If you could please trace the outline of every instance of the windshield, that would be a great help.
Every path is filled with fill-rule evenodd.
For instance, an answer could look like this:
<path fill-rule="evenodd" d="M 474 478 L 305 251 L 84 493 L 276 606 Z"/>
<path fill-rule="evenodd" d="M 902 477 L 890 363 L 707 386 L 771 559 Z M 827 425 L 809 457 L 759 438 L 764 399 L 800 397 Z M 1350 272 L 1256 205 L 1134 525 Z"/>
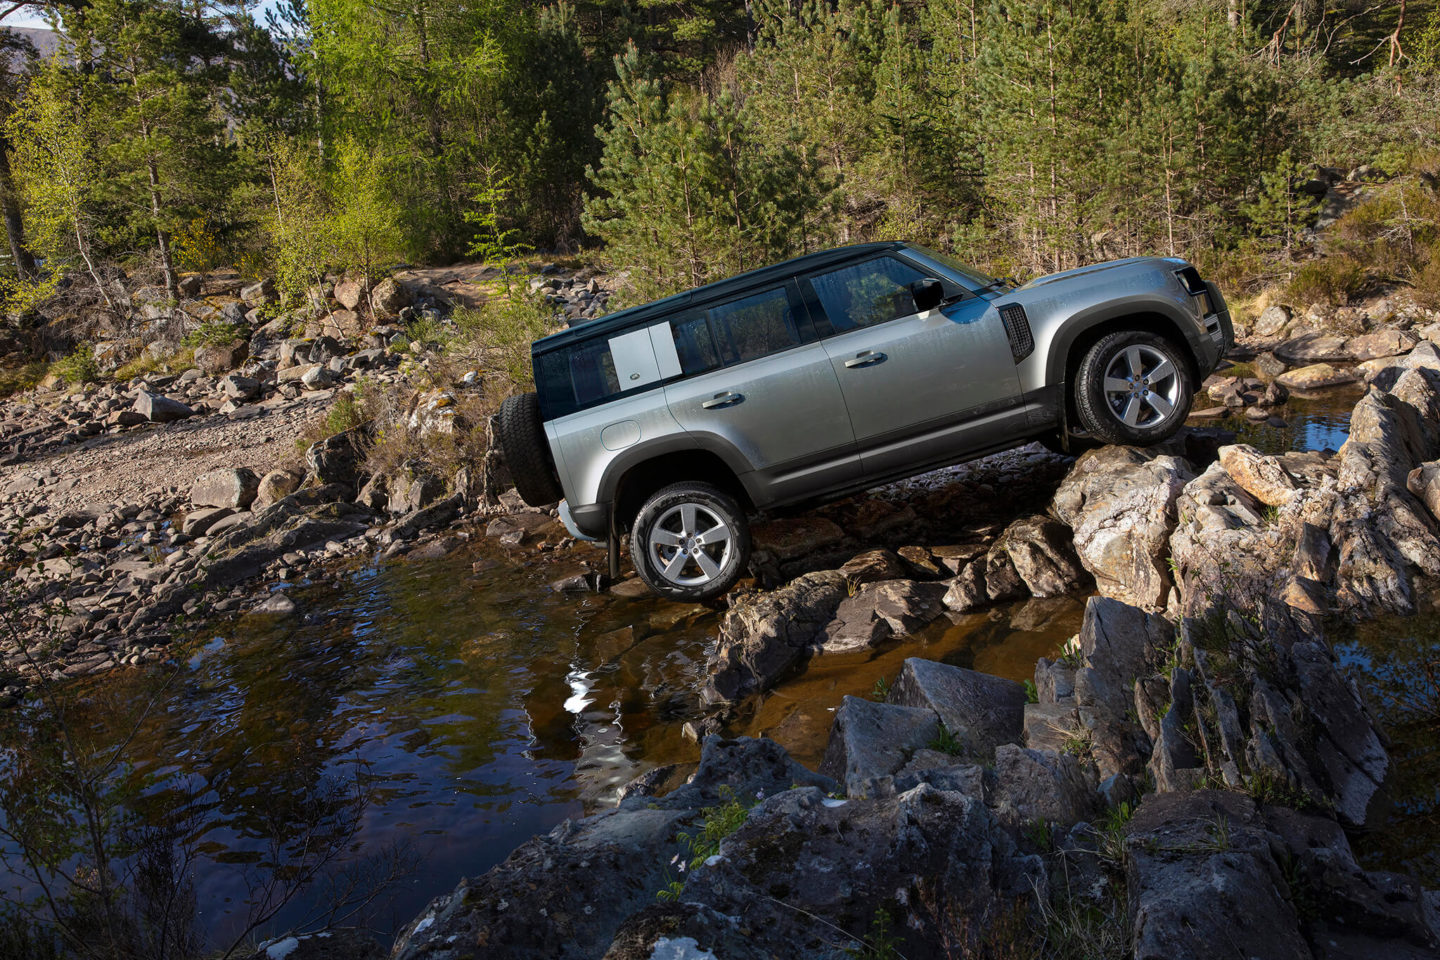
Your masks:
<path fill-rule="evenodd" d="M 995 284 L 995 279 L 947 254 L 914 244 L 906 244 L 907 248 L 943 267 L 951 271 L 973 289 L 980 289 Z"/>

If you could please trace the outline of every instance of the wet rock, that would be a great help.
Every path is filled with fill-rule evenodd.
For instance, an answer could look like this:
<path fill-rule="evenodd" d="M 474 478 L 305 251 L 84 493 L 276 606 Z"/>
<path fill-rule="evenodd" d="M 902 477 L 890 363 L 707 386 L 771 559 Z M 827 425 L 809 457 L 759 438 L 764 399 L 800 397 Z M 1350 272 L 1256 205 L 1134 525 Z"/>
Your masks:
<path fill-rule="evenodd" d="M 929 660 L 908 658 L 890 694 L 890 702 L 901 706 L 926 708 L 934 712 L 959 745 L 962 755 L 988 760 L 998 745 L 1018 742 L 1023 734 L 1024 708 L 1027 698 L 1023 685 L 1010 680 Z"/>
<path fill-rule="evenodd" d="M 157 423 L 167 423 L 194 416 L 194 411 L 185 404 L 162 395 L 142 390 L 137 397 L 133 410 L 143 416 L 147 421 Z"/>
<path fill-rule="evenodd" d="M 944 609 L 941 601 L 946 589 L 942 584 L 920 583 L 908 580 L 892 580 L 863 585 L 856 594 L 844 600 L 836 610 L 834 619 L 826 628 L 821 647 L 827 653 L 871 647 L 893 636 L 903 636 L 913 634 L 940 616 Z"/>
<path fill-rule="evenodd" d="M 1177 518 L 1176 503 L 1187 482 L 1194 476 L 1188 463 L 1179 457 L 1154 455 L 1131 447 L 1107 446 L 1082 454 L 1057 490 L 1050 512 L 1074 530 L 1074 547 L 1084 568 L 1094 577 L 1099 592 L 1150 611 L 1164 610 L 1171 585 L 1165 562 L 1166 545 Z"/>
<path fill-rule="evenodd" d="M 878 703 L 846 695 L 835 715 L 825 756 L 818 771 L 844 784 L 847 794 L 852 798 L 886 796 L 895 794 L 894 774 L 904 766 L 912 753 L 936 740 L 939 733 L 938 718 L 934 710 L 887 703 Z"/>
<path fill-rule="evenodd" d="M 1277 377 L 1276 381 L 1293 391 L 1304 393 L 1352 383 L 1358 379 L 1358 375 L 1351 369 L 1337 368 L 1327 363 L 1317 363 L 1291 370 Z"/>
<path fill-rule="evenodd" d="M 989 603 L 989 597 L 985 581 L 985 560 L 983 557 L 967 565 L 953 578 L 945 584 L 947 589 L 942 601 L 947 609 L 960 613 L 970 612 Z"/>
<path fill-rule="evenodd" d="M 805 574 L 775 591 L 733 598 L 731 608 L 722 620 L 717 648 L 708 661 L 703 698 L 708 703 L 736 700 L 768 688 L 818 647 L 841 602 L 850 595 L 845 575 L 836 570 Z"/>
<path fill-rule="evenodd" d="M 834 523 L 821 517 L 809 516 L 765 522 L 755 526 L 751 532 L 756 549 L 771 552 L 781 562 L 804 557 L 840 543 L 845 537 L 844 531 Z"/>
<path fill-rule="evenodd" d="M 1290 502 L 1297 495 L 1297 485 L 1295 480 L 1284 468 L 1278 459 L 1262 454 L 1248 444 L 1221 446 L 1219 454 L 1220 464 L 1237 484 L 1261 502 L 1269 506 L 1278 507 Z"/>
<path fill-rule="evenodd" d="M 1044 516 L 1033 516 L 1014 521 L 1003 532 L 995 547 L 1008 555 L 1016 573 L 1033 596 L 1042 598 L 1056 596 L 1076 590 L 1085 584 L 1088 579 L 1072 545 L 1071 531 L 1067 527 Z"/>
<path fill-rule="evenodd" d="M 251 609 L 250 613 L 258 615 L 287 616 L 294 614 L 297 610 L 297 604 L 282 591 L 278 591 L 273 593 L 265 600 Z"/>
<path fill-rule="evenodd" d="M 226 507 L 234 509 L 248 509 L 255 500 L 259 489 L 260 478 L 249 468 L 234 468 L 208 472 L 198 477 L 190 492 L 191 503 L 197 507 Z"/>
<path fill-rule="evenodd" d="M 255 497 L 251 505 L 252 510 L 259 512 L 292 493 L 297 489 L 302 479 L 298 474 L 285 470 L 276 470 L 268 473 L 260 479 L 257 485 Z"/>
<path fill-rule="evenodd" d="M 235 341 L 227 344 L 212 344 L 199 347 L 194 352 L 194 363 L 204 374 L 214 376 L 235 369 L 249 356 L 249 344 L 244 341 Z"/>
<path fill-rule="evenodd" d="M 908 574 L 907 566 L 901 557 L 891 550 L 882 548 L 858 554 L 840 568 L 840 572 L 853 584 L 863 584 L 886 580 L 898 580 L 906 578 Z"/>

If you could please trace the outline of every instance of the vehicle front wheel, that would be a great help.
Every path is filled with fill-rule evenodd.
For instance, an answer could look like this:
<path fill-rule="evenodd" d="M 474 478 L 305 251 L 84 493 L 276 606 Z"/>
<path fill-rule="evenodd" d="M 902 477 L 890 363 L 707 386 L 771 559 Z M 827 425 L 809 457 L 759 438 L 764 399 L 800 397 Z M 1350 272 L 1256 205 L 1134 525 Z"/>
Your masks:
<path fill-rule="evenodd" d="M 1122 331 L 1101 337 L 1083 356 L 1076 380 L 1076 407 L 1082 424 L 1093 437 L 1107 443 L 1147 446 L 1165 440 L 1177 431 L 1188 415 L 1194 393 L 1188 362 L 1178 348 L 1163 336 L 1143 331 Z"/>
<path fill-rule="evenodd" d="M 698 482 L 684 482 L 665 487 L 648 499 L 638 513 L 631 532 L 630 549 L 632 560 L 640 577 L 658 594 L 671 599 L 694 602 L 715 597 L 732 587 L 748 564 L 751 540 L 745 513 L 736 500 L 718 487 Z"/>

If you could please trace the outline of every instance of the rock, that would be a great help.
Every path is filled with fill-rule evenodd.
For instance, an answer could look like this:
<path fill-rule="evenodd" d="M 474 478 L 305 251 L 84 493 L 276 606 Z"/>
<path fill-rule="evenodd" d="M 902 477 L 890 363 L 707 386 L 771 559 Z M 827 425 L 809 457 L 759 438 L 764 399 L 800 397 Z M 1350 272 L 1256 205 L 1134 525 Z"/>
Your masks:
<path fill-rule="evenodd" d="M 1126 829 L 1127 883 L 1133 921 L 1134 957 L 1173 960 L 1209 960 L 1215 956 L 1215 944 L 1224 943 L 1231 956 L 1277 960 L 1310 960 L 1312 955 L 1301 932 L 1281 866 L 1274 858 L 1268 839 L 1248 823 L 1255 815 L 1249 798 L 1210 790 L 1193 794 L 1147 797 Z"/>
<path fill-rule="evenodd" d="M 988 759 L 1000 744 L 1019 742 L 1023 734 L 1024 708 L 1027 698 L 1023 685 L 1010 680 L 928 660 L 908 658 L 890 694 L 890 702 L 901 706 L 929 708 L 938 716 L 965 756 Z"/>
<path fill-rule="evenodd" d="M 844 531 L 832 521 L 816 516 L 803 517 L 775 520 L 758 524 L 752 530 L 752 539 L 757 549 L 771 552 L 781 562 L 802 558 L 837 544 L 845 538 Z"/>
<path fill-rule="evenodd" d="M 1396 356 L 1407 353 L 1419 343 L 1421 338 L 1410 331 L 1387 329 L 1373 332 L 1350 340 L 1347 345 L 1347 352 L 1352 359 L 1360 361 Z"/>
<path fill-rule="evenodd" d="M 386 953 L 370 931 L 360 929 L 331 927 L 314 933 L 291 935 L 264 942 L 254 954 L 236 954 L 246 960 L 347 960 L 385 960 Z"/>
<path fill-rule="evenodd" d="M 389 494 L 385 508 L 392 514 L 408 514 L 426 508 L 444 496 L 446 491 L 445 483 L 435 475 L 423 474 L 409 481 L 393 478 L 387 479 L 385 489 L 394 491 Z"/>
<path fill-rule="evenodd" d="M 1430 512 L 1431 516 L 1440 519 L 1440 461 L 1430 461 L 1419 465 L 1407 475 L 1407 489 L 1422 501 Z"/>
<path fill-rule="evenodd" d="M 1105 446 L 1082 454 L 1060 485 L 1051 506 L 1051 513 L 1074 530 L 1074 547 L 1084 568 L 1094 577 L 1099 592 L 1150 611 L 1164 610 L 1171 585 L 1165 561 L 1167 543 L 1176 521 L 1176 501 L 1193 474 L 1187 461 L 1170 455 L 1157 456 L 1131 447 Z"/>
<path fill-rule="evenodd" d="M 408 421 L 409 429 L 423 439 L 439 435 L 453 435 L 465 425 L 456 407 L 456 397 L 451 391 L 438 389 L 418 394 L 413 402 L 414 406 Z"/>
<path fill-rule="evenodd" d="M 1291 323 L 1292 314 L 1290 308 L 1282 305 L 1272 305 L 1262 312 L 1253 326 L 1253 332 L 1257 337 L 1272 338 L 1282 336 Z"/>
<path fill-rule="evenodd" d="M 255 497 L 250 508 L 257 513 L 294 492 L 298 487 L 302 478 L 296 473 L 285 470 L 276 470 L 268 473 L 260 479 L 257 485 Z"/>
<path fill-rule="evenodd" d="M 333 387 L 337 382 L 337 378 L 328 366 L 313 365 L 301 376 L 300 381 L 304 389 L 310 391 L 318 391 Z"/>
<path fill-rule="evenodd" d="M 365 331 L 367 324 L 363 317 L 354 310 L 338 310 L 330 313 L 320 325 L 320 332 L 327 337 L 345 339 L 354 339 L 360 337 Z"/>
<path fill-rule="evenodd" d="M 359 280 L 346 278 L 337 283 L 334 290 L 334 298 L 347 310 L 356 311 L 365 299 L 366 289 Z"/>
<path fill-rule="evenodd" d="M 215 470 L 198 477 L 190 492 L 191 503 L 197 507 L 228 507 L 234 509 L 248 509 L 254 501 L 258 492 L 260 478 L 249 468 Z"/>
<path fill-rule="evenodd" d="M 106 418 L 106 424 L 111 426 L 130 427 L 149 422 L 146 415 L 134 409 L 124 409 L 122 410 L 113 410 Z"/>
<path fill-rule="evenodd" d="M 939 733 L 938 718 L 933 710 L 886 703 L 878 703 L 846 695 L 835 715 L 826 752 L 818 772 L 844 783 L 847 795 L 853 798 L 887 796 L 896 793 L 892 776 L 904 766 L 912 753 L 936 740 Z"/>
<path fill-rule="evenodd" d="M 297 604 L 282 591 L 276 591 L 265 600 L 251 609 L 250 613 L 258 615 L 287 616 L 294 614 L 297 609 Z"/>
<path fill-rule="evenodd" d="M 408 289 L 393 278 L 386 278 L 376 285 L 371 295 L 370 300 L 374 311 L 377 315 L 391 317 L 398 315 L 401 310 L 413 301 Z"/>
<path fill-rule="evenodd" d="M 1286 372 L 1276 378 L 1278 382 L 1293 391 L 1302 392 L 1314 391 L 1355 382 L 1359 378 L 1352 370 L 1336 368 L 1327 363 L 1317 363 Z"/>
<path fill-rule="evenodd" d="M 968 612 L 988 604 L 989 598 L 984 576 L 985 558 L 981 557 L 962 569 L 955 577 L 945 583 L 947 591 L 941 600 L 947 609 L 960 613 Z"/>
<path fill-rule="evenodd" d="M 213 507 L 193 510 L 187 513 L 182 523 L 182 532 L 188 536 L 202 536 L 208 533 L 211 527 L 223 519 L 232 515 L 236 511 L 227 507 Z"/>
<path fill-rule="evenodd" d="M 906 578 L 908 571 L 906 564 L 894 551 L 882 548 L 859 554 L 848 561 L 840 568 L 840 572 L 853 584 L 863 584 L 886 580 L 898 580 Z"/>
<path fill-rule="evenodd" d="M 386 477 L 382 474 L 376 474 L 366 481 L 357 495 L 355 503 L 377 513 L 386 511 L 389 501 L 387 490 L 388 486 Z"/>
<path fill-rule="evenodd" d="M 222 394 L 228 398 L 239 401 L 246 401 L 256 399 L 259 395 L 262 389 L 260 380 L 232 373 L 220 380 L 219 387 Z"/>
<path fill-rule="evenodd" d="M 1285 372 L 1288 368 L 1287 364 L 1268 352 L 1259 353 L 1253 362 L 1255 369 L 1264 376 L 1273 378 Z"/>
<path fill-rule="evenodd" d="M 718 643 L 707 664 L 707 680 L 702 695 L 706 703 L 732 701 L 765 690 L 818 647 L 841 602 L 850 594 L 846 578 L 838 570 L 805 574 L 773 592 L 732 597 L 732 605 L 722 621 Z"/>
<path fill-rule="evenodd" d="M 182 403 L 161 395 L 141 390 L 135 402 L 134 411 L 145 417 L 148 422 L 166 423 L 194 416 L 194 410 Z"/>
<path fill-rule="evenodd" d="M 177 285 L 177 291 L 183 297 L 192 299 L 200 295 L 203 287 L 203 277 L 198 274 L 193 274 L 179 278 Z"/>
<path fill-rule="evenodd" d="M 1273 353 L 1280 359 L 1293 366 L 1302 366 L 1332 361 L 1344 361 L 1353 359 L 1349 353 L 1347 341 L 1343 338 L 1315 333 L 1309 333 L 1287 341 L 1274 348 Z"/>
<path fill-rule="evenodd" d="M 1067 527 L 1044 516 L 1033 516 L 1014 521 L 1000 536 L 995 548 L 1007 554 L 1016 573 L 1034 597 L 1055 597 L 1076 590 L 1085 584 L 1088 579 L 1072 545 L 1071 531 Z"/>
<path fill-rule="evenodd" d="M 267 277 L 243 287 L 239 290 L 241 299 L 251 306 L 257 306 L 275 301 L 277 297 L 275 285 L 272 278 Z"/>
<path fill-rule="evenodd" d="M 1266 456 L 1247 444 L 1221 446 L 1219 453 L 1220 464 L 1238 485 L 1262 503 L 1272 507 L 1278 507 L 1287 504 L 1296 496 L 1298 488 L 1294 478 L 1289 474 L 1275 457 Z"/>
<path fill-rule="evenodd" d="M 1041 821 L 1068 826 L 1083 820 L 1089 820 L 1099 812 L 1100 803 L 1093 768 L 1082 765 L 1073 755 L 1022 747 L 1015 744 L 1004 744 L 995 749 L 995 786 L 992 793 L 992 804 L 1002 822 L 1023 825 Z"/>
<path fill-rule="evenodd" d="M 210 344 L 199 347 L 194 352 L 194 363 L 204 374 L 214 376 L 232 370 L 241 364 L 249 355 L 249 346 L 247 342 L 238 340 L 227 344 Z"/>
<path fill-rule="evenodd" d="M 844 600 L 835 611 L 835 618 L 826 628 L 821 647 L 827 653 L 871 647 L 893 636 L 911 635 L 938 617 L 943 611 L 942 598 L 946 589 L 943 584 L 920 583 L 908 580 L 893 580 L 863 585 L 858 592 Z"/>
<path fill-rule="evenodd" d="M 404 540 L 412 538 L 421 531 L 449 524 L 458 516 L 464 505 L 463 497 L 457 494 L 410 513 L 398 520 L 388 533 L 393 540 Z"/>
<path fill-rule="evenodd" d="M 358 471 L 363 459 L 362 451 L 363 435 L 360 427 L 314 443 L 306 451 L 305 458 L 308 474 L 322 484 L 339 484 L 353 489 L 358 479 Z"/>

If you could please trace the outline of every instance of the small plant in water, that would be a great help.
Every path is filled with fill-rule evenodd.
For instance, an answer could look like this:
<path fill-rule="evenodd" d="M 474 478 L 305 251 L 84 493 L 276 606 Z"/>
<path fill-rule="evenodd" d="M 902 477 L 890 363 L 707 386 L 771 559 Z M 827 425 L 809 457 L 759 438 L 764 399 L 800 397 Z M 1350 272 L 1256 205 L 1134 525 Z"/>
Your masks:
<path fill-rule="evenodd" d="M 890 696 L 892 691 L 892 687 L 887 677 L 882 675 L 875 680 L 871 695 L 872 699 L 879 702 L 888 702 Z"/>

